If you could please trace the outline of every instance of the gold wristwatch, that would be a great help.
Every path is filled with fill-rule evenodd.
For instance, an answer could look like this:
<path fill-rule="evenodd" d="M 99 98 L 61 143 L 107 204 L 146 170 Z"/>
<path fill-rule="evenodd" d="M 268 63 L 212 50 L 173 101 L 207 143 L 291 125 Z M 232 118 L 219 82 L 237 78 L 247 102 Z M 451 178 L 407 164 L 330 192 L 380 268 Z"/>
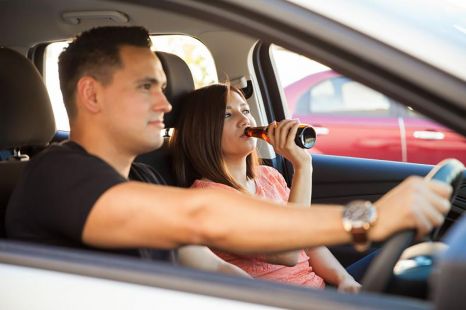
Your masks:
<path fill-rule="evenodd" d="M 361 252 L 367 250 L 370 245 L 370 241 L 368 237 L 368 232 L 371 227 L 375 222 L 377 218 L 377 212 L 375 208 L 370 201 L 357 200 L 349 203 L 346 207 L 343 212 L 343 226 L 345 230 L 351 234 L 354 245 L 356 250 Z"/>

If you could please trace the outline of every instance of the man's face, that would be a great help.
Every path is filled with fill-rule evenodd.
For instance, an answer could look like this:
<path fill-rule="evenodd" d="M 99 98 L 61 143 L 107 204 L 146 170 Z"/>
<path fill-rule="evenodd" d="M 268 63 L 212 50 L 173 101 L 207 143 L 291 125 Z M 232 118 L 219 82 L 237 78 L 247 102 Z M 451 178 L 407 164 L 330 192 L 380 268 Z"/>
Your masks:
<path fill-rule="evenodd" d="M 166 84 L 166 77 L 159 60 L 150 49 L 131 46 L 124 46 L 119 49 L 122 63 L 122 68 L 115 70 L 111 84 L 102 87 L 101 97 L 102 103 L 102 120 L 109 137 L 117 144 L 119 149 L 127 151 L 132 155 L 138 155 L 158 148 L 164 143 L 160 133 L 164 128 L 163 115 L 172 109 L 163 92 Z"/>

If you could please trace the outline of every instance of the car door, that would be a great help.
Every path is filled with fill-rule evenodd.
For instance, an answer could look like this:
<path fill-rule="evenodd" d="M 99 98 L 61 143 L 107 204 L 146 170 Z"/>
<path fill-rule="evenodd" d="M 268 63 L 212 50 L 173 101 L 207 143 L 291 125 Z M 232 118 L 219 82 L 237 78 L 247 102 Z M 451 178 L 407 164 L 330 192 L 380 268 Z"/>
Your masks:
<path fill-rule="evenodd" d="M 298 118 L 302 122 L 312 125 L 316 130 L 318 137 L 316 146 L 311 152 L 316 153 L 398 161 L 403 160 L 399 121 L 395 111 L 392 107 L 391 101 L 385 96 L 365 86 L 346 77 L 336 74 L 323 76 L 321 72 L 315 75 L 324 77 L 319 79 L 305 78 L 308 84 L 297 99 L 292 85 L 284 91 L 291 101 L 296 100 L 295 108 L 293 112 L 293 118 Z"/>
<path fill-rule="evenodd" d="M 430 164 L 434 164 L 445 158 L 455 158 L 466 164 L 466 139 L 460 135 L 420 114 L 408 107 L 403 109 L 403 119 L 406 132 L 407 156 L 408 161 L 412 162 Z"/>
<path fill-rule="evenodd" d="M 305 68 L 307 57 L 283 57 L 284 48 L 276 49 L 272 48 L 272 53 L 263 53 L 267 56 L 272 54 L 276 69 L 276 76 L 280 82 L 277 87 L 282 85 L 286 100 L 272 112 L 276 115 L 286 115 L 280 108 L 288 110 L 292 117 L 297 118 L 314 126 L 318 135 L 316 147 L 321 154 L 313 155 L 313 181 L 312 203 L 331 204 L 345 204 L 353 200 L 366 200 L 375 201 L 410 175 L 425 176 L 432 167 L 407 162 L 405 129 L 403 125 L 402 111 L 403 107 L 393 99 L 349 78 L 343 76 L 328 67 L 322 70 L 316 65 L 309 65 Z M 329 249 L 345 267 L 361 258 L 361 254 L 356 252 L 349 246 L 334 246 Z M 287 84 L 292 78 L 286 68 L 293 68 L 292 73 L 303 67 L 305 77 Z M 453 223 L 461 212 L 451 212 L 446 220 L 445 228 Z M 264 87 L 269 87 L 268 93 L 273 93 L 270 87 L 274 85 L 272 77 L 263 83 Z M 318 68 L 313 72 L 309 72 L 309 68 Z M 285 175 L 289 174 L 290 169 L 285 169 Z M 260 63 L 265 66 L 267 61 Z M 344 155 L 344 157 L 332 155 Z M 384 161 L 376 159 L 392 160 Z"/>

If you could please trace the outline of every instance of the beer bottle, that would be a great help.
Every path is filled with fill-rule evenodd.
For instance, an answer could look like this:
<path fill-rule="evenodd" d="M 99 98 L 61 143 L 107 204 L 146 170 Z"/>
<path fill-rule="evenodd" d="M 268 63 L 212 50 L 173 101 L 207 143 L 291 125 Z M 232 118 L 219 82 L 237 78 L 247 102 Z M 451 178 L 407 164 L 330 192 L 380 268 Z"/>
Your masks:
<path fill-rule="evenodd" d="M 316 141 L 316 133 L 314 129 L 310 126 L 305 124 L 301 124 L 298 128 L 295 138 L 295 142 L 299 147 L 307 149 L 313 147 Z M 244 135 L 250 137 L 254 137 L 262 139 L 270 143 L 270 139 L 267 135 L 267 126 L 262 126 L 260 127 L 249 127 L 245 128 Z"/>

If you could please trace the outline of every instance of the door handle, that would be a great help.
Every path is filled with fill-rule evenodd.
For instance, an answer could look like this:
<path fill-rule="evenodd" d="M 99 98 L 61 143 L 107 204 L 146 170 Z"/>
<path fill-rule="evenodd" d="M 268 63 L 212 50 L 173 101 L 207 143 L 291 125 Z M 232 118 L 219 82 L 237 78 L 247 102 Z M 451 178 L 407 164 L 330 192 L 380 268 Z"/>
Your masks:
<path fill-rule="evenodd" d="M 435 131 L 429 131 L 425 130 L 427 131 L 414 131 L 413 136 L 415 137 L 413 138 L 424 140 L 443 140 L 445 136 L 445 134 L 441 132 Z"/>

